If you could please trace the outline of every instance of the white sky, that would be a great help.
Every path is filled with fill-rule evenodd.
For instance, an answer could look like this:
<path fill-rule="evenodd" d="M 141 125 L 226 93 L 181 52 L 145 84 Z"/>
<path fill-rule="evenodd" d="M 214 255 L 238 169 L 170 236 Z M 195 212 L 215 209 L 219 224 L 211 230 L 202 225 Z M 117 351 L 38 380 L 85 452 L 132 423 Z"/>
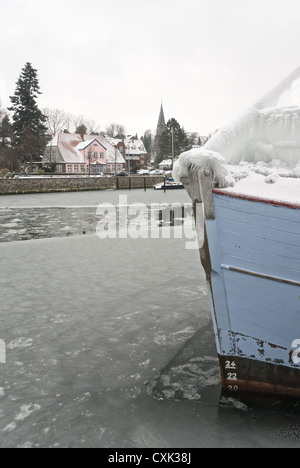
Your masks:
<path fill-rule="evenodd" d="M 299 55 L 300 35 L 300 0 L 41 0 L 0 0 L 0 99 L 6 105 L 10 104 L 9 95 L 13 95 L 16 82 L 27 60 L 37 69 L 42 94 L 38 101 L 39 107 L 58 108 L 96 121 L 102 131 L 112 122 L 123 124 L 128 132 L 141 135 L 148 129 L 155 131 L 162 99 L 166 120 L 173 117 L 188 131 L 198 131 L 202 136 L 214 130 L 262 96 L 287 75 L 300 65 Z"/>

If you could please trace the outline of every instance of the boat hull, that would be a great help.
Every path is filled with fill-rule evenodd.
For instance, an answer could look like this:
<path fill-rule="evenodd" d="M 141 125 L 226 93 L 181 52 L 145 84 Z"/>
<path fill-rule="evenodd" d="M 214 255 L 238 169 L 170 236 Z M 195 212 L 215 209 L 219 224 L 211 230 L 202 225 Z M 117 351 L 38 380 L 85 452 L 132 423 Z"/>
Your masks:
<path fill-rule="evenodd" d="M 250 392 L 300 397 L 300 206 L 273 202 L 269 200 L 247 198 L 213 188 L 213 172 L 190 167 L 189 178 L 182 181 L 192 199 L 200 248 L 201 261 L 206 273 L 217 351 L 219 356 L 223 388 L 228 392 Z"/>
<path fill-rule="evenodd" d="M 223 388 L 233 392 L 245 391 L 300 396 L 300 370 L 297 350 L 300 340 L 300 211 L 294 207 L 282 206 L 257 200 L 237 198 L 216 191 L 213 196 L 215 215 L 214 219 L 206 220 L 206 228 L 211 266 L 209 285 L 217 348 L 220 359 Z"/>
<path fill-rule="evenodd" d="M 300 398 L 300 373 L 299 369 L 247 358 L 243 358 L 238 356 L 219 356 L 221 372 L 222 386 L 227 392 L 236 394 L 243 393 L 255 393 L 296 397 Z"/>
<path fill-rule="evenodd" d="M 181 184 L 168 184 L 164 185 L 163 183 L 161 184 L 154 185 L 154 189 L 157 190 L 173 190 L 184 189 L 184 186 Z"/>

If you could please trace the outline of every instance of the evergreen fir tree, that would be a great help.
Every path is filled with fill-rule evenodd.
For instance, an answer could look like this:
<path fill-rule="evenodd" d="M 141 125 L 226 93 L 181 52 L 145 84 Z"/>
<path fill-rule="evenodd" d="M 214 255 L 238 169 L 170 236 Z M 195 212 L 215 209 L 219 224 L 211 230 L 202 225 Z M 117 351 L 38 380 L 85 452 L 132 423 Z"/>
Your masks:
<path fill-rule="evenodd" d="M 81 124 L 76 128 L 75 133 L 77 134 L 81 134 L 86 135 L 88 131 L 88 129 L 86 125 L 85 124 Z"/>
<path fill-rule="evenodd" d="M 12 133 L 12 126 L 8 115 L 5 115 L 0 125 L 0 137 L 2 145 L 6 144 L 11 141 Z"/>
<path fill-rule="evenodd" d="M 7 109 L 13 112 L 13 122 L 12 126 L 13 130 L 13 145 L 19 148 L 24 160 L 29 160 L 34 156 L 38 156 L 42 154 L 44 150 L 46 142 L 46 133 L 47 129 L 45 123 L 47 119 L 39 109 L 36 102 L 37 98 L 41 94 L 37 76 L 37 70 L 28 62 L 22 70 L 19 78 L 16 84 L 16 88 L 14 96 L 9 97 L 13 105 Z"/>
<path fill-rule="evenodd" d="M 187 136 L 184 128 L 180 126 L 176 119 L 172 118 L 167 123 L 164 130 L 161 135 L 159 141 L 159 145 L 155 163 L 157 165 L 164 160 L 172 157 L 172 128 L 173 130 L 174 154 L 175 158 L 179 156 L 186 148 L 188 144 Z"/>
<path fill-rule="evenodd" d="M 152 157 L 153 145 L 153 138 L 151 132 L 151 130 L 147 130 L 144 132 L 144 136 L 141 138 L 144 144 L 145 148 L 147 152 L 147 165 L 150 165 Z"/>

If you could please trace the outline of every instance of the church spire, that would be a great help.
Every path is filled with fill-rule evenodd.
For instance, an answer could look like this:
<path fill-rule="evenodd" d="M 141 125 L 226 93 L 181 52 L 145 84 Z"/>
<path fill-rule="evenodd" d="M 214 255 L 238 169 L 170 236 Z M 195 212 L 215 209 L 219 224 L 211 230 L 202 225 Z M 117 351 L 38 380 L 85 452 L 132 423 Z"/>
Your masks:
<path fill-rule="evenodd" d="M 161 107 L 158 121 L 157 130 L 157 134 L 161 135 L 160 134 L 165 130 L 165 119 L 164 115 L 163 104 L 161 104 Z"/>
<path fill-rule="evenodd" d="M 155 138 L 154 145 L 154 146 L 155 155 L 156 159 L 159 151 L 159 147 L 160 141 L 162 135 L 165 130 L 166 126 L 165 119 L 164 115 L 163 104 L 161 103 L 160 113 L 159 116 Z"/>

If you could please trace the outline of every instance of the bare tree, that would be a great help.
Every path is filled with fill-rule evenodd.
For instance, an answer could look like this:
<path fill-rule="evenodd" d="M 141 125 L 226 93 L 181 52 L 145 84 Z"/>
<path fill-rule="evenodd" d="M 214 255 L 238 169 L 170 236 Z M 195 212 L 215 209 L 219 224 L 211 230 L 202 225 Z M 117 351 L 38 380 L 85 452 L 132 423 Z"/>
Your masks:
<path fill-rule="evenodd" d="M 95 134 L 99 133 L 100 129 L 95 120 L 91 120 L 86 118 L 81 115 L 75 116 L 77 115 L 73 115 L 72 117 L 71 115 L 71 120 L 75 129 L 76 129 L 81 126 L 85 126 L 87 130 L 86 129 L 86 134 Z"/>
<path fill-rule="evenodd" d="M 106 133 L 108 136 L 113 138 L 115 136 L 116 132 L 116 124 L 114 123 L 112 123 L 106 127 Z"/>
<path fill-rule="evenodd" d="M 106 133 L 108 136 L 114 138 L 112 137 L 124 138 L 125 136 L 126 129 L 125 129 L 124 125 L 120 124 L 112 123 L 106 127 Z"/>
<path fill-rule="evenodd" d="M 71 132 L 75 132 L 77 128 L 83 125 L 87 128 L 86 134 L 95 134 L 100 131 L 99 127 L 94 120 L 90 120 L 81 115 L 77 115 L 71 114 L 59 109 L 43 108 L 43 113 L 47 118 L 47 123 L 46 121 L 48 132 L 49 134 L 54 135 L 64 130 Z"/>
<path fill-rule="evenodd" d="M 52 135 L 54 135 L 64 130 L 64 129 L 68 129 L 69 131 L 70 123 L 70 115 L 63 111 L 59 109 L 44 108 L 43 110 L 43 114 L 47 117 L 46 126 L 47 124 L 48 132 Z"/>

